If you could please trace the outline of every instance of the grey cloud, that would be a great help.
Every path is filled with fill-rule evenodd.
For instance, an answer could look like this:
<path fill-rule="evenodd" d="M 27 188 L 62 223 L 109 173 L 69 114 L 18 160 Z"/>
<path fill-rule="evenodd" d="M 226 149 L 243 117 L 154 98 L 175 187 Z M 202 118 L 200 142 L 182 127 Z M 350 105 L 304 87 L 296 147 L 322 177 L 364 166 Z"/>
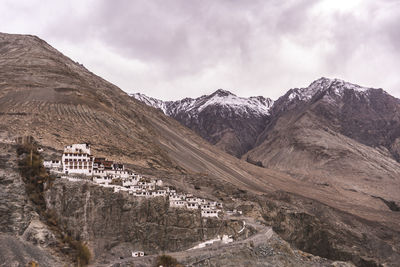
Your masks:
<path fill-rule="evenodd" d="M 14 13 L 28 15 L 29 21 L 18 19 L 7 23 L 10 29 L 21 28 L 50 40 L 52 45 L 62 44 L 65 52 L 84 57 L 75 59 L 84 63 L 91 69 L 128 91 L 135 91 L 139 88 L 152 96 L 171 99 L 186 96 L 197 96 L 221 87 L 233 90 L 239 95 L 261 95 L 277 97 L 290 88 L 304 86 L 321 76 L 332 76 L 369 86 L 382 87 L 400 96 L 400 78 L 397 74 L 400 64 L 392 58 L 399 58 L 400 37 L 398 27 L 400 8 L 398 1 L 388 0 L 377 1 L 369 0 L 362 1 L 351 10 L 344 12 L 330 7 L 319 15 L 319 5 L 338 4 L 334 1 L 312 0 L 258 0 L 250 1 L 228 0 L 215 1 L 159 0 L 119 0 L 115 1 L 99 0 L 89 2 L 73 1 L 47 2 L 34 5 L 28 0 L 24 10 L 24 2 L 13 10 L 4 11 L 12 19 Z M 93 54 L 90 48 L 99 45 L 108 50 L 107 54 Z M 378 72 L 374 73 L 366 67 L 374 68 L 376 64 L 385 64 L 386 73 Z M 145 67 L 139 71 L 129 64 L 137 61 Z M 35 31 L 35 21 L 43 21 L 39 28 Z M 26 14 L 26 7 L 31 8 L 30 14 Z M 120 66 L 122 59 L 125 65 Z"/>

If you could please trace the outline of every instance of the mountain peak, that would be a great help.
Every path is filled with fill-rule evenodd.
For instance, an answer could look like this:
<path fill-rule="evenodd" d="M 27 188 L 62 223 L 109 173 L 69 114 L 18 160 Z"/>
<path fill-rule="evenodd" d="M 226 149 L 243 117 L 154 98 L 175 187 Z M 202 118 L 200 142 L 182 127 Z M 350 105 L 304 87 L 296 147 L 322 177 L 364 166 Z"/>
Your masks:
<path fill-rule="evenodd" d="M 231 96 L 236 96 L 236 95 L 227 90 L 221 89 L 219 89 L 217 90 L 209 96 L 211 96 L 211 97 L 216 95 L 217 96 L 223 97 L 233 95 Z"/>
<path fill-rule="evenodd" d="M 367 92 L 370 88 L 363 87 L 340 79 L 334 78 L 330 78 L 322 77 L 312 82 L 308 87 L 302 88 L 297 88 L 289 90 L 290 94 L 288 96 L 289 100 L 298 99 L 302 101 L 307 101 L 314 97 L 317 93 L 327 91 L 337 96 L 343 96 L 345 90 L 352 90 L 357 93 L 362 93 Z"/>

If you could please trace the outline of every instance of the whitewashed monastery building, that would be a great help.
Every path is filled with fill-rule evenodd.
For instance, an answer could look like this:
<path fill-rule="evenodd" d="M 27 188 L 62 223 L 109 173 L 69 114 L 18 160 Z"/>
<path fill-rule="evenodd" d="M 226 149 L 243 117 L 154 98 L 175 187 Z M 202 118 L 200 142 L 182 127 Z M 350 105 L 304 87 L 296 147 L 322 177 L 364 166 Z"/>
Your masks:
<path fill-rule="evenodd" d="M 93 171 L 93 163 L 94 159 L 91 153 L 89 144 L 75 144 L 64 147 L 64 151 L 62 156 L 63 170 L 64 174 L 77 174 L 92 175 Z"/>
<path fill-rule="evenodd" d="M 134 196 L 143 197 L 163 197 L 168 198 L 170 208 L 183 208 L 193 210 L 199 210 L 202 217 L 218 217 L 218 213 L 222 212 L 222 204 L 217 202 L 195 197 L 191 194 L 177 193 L 176 190 L 172 189 L 167 186 L 163 187 L 163 181 L 160 179 L 145 179 L 141 176 L 125 169 L 124 165 L 119 163 L 115 163 L 104 158 L 95 158 L 91 153 L 90 148 L 90 144 L 72 144 L 74 145 L 65 146 L 61 162 L 56 160 L 44 162 L 45 167 L 51 170 L 62 168 L 62 172 L 66 175 L 61 177 L 73 181 L 78 181 L 83 178 L 78 176 L 90 177 L 89 180 L 100 186 L 112 188 L 116 192 L 126 192 Z"/>

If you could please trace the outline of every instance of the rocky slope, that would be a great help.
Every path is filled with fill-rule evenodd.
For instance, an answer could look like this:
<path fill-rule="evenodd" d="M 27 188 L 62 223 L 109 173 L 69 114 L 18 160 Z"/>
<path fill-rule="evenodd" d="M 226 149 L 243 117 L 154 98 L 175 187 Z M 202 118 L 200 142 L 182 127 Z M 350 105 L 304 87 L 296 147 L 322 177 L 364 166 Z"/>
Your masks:
<path fill-rule="evenodd" d="M 220 89 L 209 95 L 204 95 L 196 99 L 188 98 L 176 101 L 163 101 L 138 93 L 130 95 L 150 106 L 160 109 L 167 115 L 175 119 L 198 134 L 206 140 L 232 155 L 239 157 L 252 148 L 256 142 L 256 138 L 262 131 L 269 120 L 269 110 L 274 102 L 271 99 L 260 96 L 247 98 L 237 96 L 226 90 Z"/>

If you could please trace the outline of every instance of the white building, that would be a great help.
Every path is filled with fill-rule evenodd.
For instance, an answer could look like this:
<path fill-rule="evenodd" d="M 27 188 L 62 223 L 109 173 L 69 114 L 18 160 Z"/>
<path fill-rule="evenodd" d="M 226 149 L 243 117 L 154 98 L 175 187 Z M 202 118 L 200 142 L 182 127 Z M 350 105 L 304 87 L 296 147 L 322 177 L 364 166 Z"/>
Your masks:
<path fill-rule="evenodd" d="M 156 190 L 158 191 L 153 191 L 152 194 L 154 197 L 160 196 L 164 196 L 163 197 L 167 195 L 166 191 L 164 190 Z"/>
<path fill-rule="evenodd" d="M 122 181 L 122 186 L 128 187 L 137 185 L 138 184 L 138 180 L 137 176 L 132 176 L 128 178 L 123 178 Z"/>
<path fill-rule="evenodd" d="M 189 209 L 198 209 L 198 204 L 196 203 L 190 203 L 186 202 L 186 207 Z"/>
<path fill-rule="evenodd" d="M 63 171 L 66 174 L 77 174 L 92 175 L 93 171 L 93 157 L 90 151 L 90 144 L 75 144 L 64 147 L 64 152 L 62 157 Z"/>
<path fill-rule="evenodd" d="M 112 177 L 93 177 L 93 182 L 100 184 L 107 184 L 107 185 L 111 183 L 112 181 Z"/>
<path fill-rule="evenodd" d="M 132 175 L 129 171 L 125 170 L 110 170 L 98 168 L 94 168 L 92 173 L 94 177 L 95 176 L 102 177 L 108 176 L 112 176 L 114 178 L 121 178 L 126 179 L 132 177 Z"/>
<path fill-rule="evenodd" d="M 137 185 L 133 185 L 135 186 L 130 186 L 130 190 L 135 191 L 141 191 L 142 190 L 141 186 Z"/>
<path fill-rule="evenodd" d="M 171 201 L 178 201 L 182 200 L 182 197 L 179 195 L 173 195 L 171 196 L 170 194 L 169 199 Z"/>
<path fill-rule="evenodd" d="M 93 176 L 100 177 L 105 177 L 107 176 L 107 172 L 104 170 L 94 169 L 93 172 Z"/>
<path fill-rule="evenodd" d="M 212 207 L 215 207 L 219 204 L 217 202 L 213 201 L 209 201 L 208 204 L 209 205 Z"/>
<path fill-rule="evenodd" d="M 132 252 L 132 257 L 143 257 L 144 256 L 144 252 L 142 251 L 134 251 L 136 252 Z"/>
<path fill-rule="evenodd" d="M 193 197 L 188 197 L 187 196 L 186 201 L 191 203 L 202 204 L 203 202 L 201 198 Z"/>
<path fill-rule="evenodd" d="M 204 209 L 202 210 L 201 211 L 201 216 L 204 217 L 218 217 L 218 210 L 214 210 Z"/>
<path fill-rule="evenodd" d="M 171 200 L 169 201 L 170 207 L 183 208 L 185 207 L 186 201 L 180 200 Z"/>
<path fill-rule="evenodd" d="M 207 204 L 203 205 L 201 205 L 201 209 L 204 210 L 209 210 L 213 209 L 212 206 L 211 206 Z"/>
<path fill-rule="evenodd" d="M 114 170 L 107 170 L 104 172 L 108 175 L 111 175 L 116 178 L 128 178 L 132 175 L 131 174 L 129 171 L 125 170 L 116 170 L 112 169 Z"/>
<path fill-rule="evenodd" d="M 50 161 L 45 161 L 43 162 L 43 166 L 48 169 L 58 169 L 62 167 L 62 165 L 60 161 L 58 160 L 48 160 Z"/>

